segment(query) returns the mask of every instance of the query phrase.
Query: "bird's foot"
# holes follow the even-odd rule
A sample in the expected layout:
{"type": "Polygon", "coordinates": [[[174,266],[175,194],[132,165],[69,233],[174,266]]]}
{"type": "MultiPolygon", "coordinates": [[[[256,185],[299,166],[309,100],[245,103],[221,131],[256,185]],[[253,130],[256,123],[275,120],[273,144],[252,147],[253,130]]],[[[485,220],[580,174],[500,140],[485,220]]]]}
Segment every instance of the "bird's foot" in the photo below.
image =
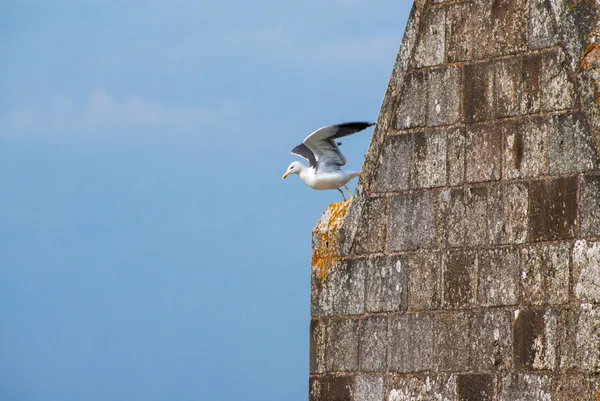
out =
{"type": "Polygon", "coordinates": [[[337,188],[340,193],[342,194],[343,200],[345,203],[347,200],[343,191],[339,188],[337,188]]]}
{"type": "Polygon", "coordinates": [[[350,196],[349,200],[351,201],[355,198],[354,197],[352,193],[347,186],[348,185],[344,185],[344,187],[348,192],[350,196]]]}

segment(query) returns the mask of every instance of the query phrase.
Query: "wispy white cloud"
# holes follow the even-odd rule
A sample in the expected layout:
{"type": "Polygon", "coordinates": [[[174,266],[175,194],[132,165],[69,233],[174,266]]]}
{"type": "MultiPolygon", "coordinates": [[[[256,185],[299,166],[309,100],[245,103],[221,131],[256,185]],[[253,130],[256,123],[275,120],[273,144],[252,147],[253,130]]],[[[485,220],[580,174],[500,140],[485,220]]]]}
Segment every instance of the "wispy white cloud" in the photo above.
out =
{"type": "Polygon", "coordinates": [[[239,110],[238,104],[231,102],[203,108],[183,108],[149,102],[138,96],[129,96],[124,99],[117,99],[102,88],[91,92],[85,102],[77,103],[71,97],[57,96],[48,104],[36,107],[14,108],[0,118],[0,137],[15,136],[91,136],[95,135],[110,136],[121,136],[129,134],[148,135],[163,132],[166,136],[196,132],[202,132],[209,128],[226,125],[239,110]]]}

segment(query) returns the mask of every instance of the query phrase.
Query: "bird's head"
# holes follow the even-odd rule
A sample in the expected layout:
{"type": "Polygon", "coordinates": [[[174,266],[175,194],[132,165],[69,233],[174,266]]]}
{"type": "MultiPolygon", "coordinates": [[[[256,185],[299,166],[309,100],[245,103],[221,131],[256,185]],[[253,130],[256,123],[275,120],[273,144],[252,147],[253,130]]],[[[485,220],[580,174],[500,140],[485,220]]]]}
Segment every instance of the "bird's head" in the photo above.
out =
{"type": "Polygon", "coordinates": [[[286,172],[285,173],[282,177],[282,179],[288,178],[287,177],[291,174],[298,174],[302,168],[303,166],[300,162],[296,161],[290,164],[286,172]]]}

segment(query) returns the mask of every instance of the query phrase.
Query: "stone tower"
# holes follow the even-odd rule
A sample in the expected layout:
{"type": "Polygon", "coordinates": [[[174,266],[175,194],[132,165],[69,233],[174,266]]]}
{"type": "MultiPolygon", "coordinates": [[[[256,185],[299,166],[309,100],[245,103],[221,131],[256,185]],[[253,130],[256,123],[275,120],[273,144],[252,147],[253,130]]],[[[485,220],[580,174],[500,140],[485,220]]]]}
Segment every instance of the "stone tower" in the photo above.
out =
{"type": "Polygon", "coordinates": [[[600,399],[600,125],[596,100],[600,66],[598,11],[593,0],[417,0],[414,4],[384,100],[354,200],[346,211],[343,205],[331,205],[314,231],[310,336],[310,401],[393,401],[410,400],[489,401],[567,401],[600,399]]]}

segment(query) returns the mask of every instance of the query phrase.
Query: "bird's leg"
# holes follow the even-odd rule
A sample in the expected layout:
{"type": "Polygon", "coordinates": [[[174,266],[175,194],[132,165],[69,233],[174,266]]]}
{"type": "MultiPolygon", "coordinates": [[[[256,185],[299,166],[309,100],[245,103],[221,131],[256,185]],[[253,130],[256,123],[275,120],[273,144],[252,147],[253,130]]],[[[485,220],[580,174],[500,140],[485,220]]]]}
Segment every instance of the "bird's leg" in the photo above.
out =
{"type": "Polygon", "coordinates": [[[339,188],[336,189],[342,194],[343,198],[344,202],[345,201],[347,200],[343,191],[339,188]]]}
{"type": "Polygon", "coordinates": [[[345,188],[348,192],[350,196],[350,200],[353,200],[354,196],[353,195],[347,186],[348,185],[344,185],[345,188]]]}

